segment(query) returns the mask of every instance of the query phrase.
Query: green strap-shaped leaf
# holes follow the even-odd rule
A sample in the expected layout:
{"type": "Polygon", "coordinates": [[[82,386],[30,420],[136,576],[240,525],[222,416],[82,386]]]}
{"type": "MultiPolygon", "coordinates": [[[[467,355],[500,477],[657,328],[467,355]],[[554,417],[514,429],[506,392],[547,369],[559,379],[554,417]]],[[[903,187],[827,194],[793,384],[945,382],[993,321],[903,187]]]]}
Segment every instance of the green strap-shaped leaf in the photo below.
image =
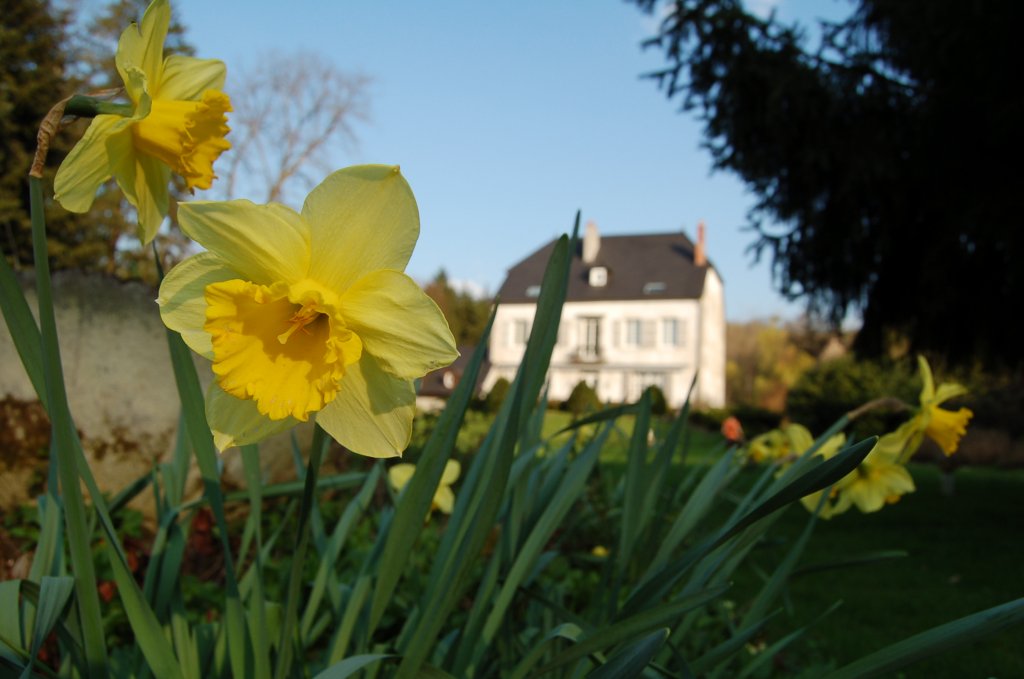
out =
{"type": "Polygon", "coordinates": [[[633,592],[622,609],[622,616],[631,615],[662,597],[673,587],[692,565],[730,538],[755,522],[809,494],[828,487],[855,469],[873,448],[877,438],[870,438],[845,449],[832,458],[816,464],[741,517],[729,522],[716,533],[711,535],[687,551],[679,560],[670,563],[647,579],[644,584],[633,592]]]}
{"type": "Polygon", "coordinates": [[[828,675],[826,679],[857,679],[885,674],[923,658],[930,658],[961,645],[981,640],[1003,629],[1024,622],[1024,597],[1016,600],[972,614],[905,639],[843,667],[828,675]]]}
{"type": "Polygon", "coordinates": [[[364,655],[352,656],[332,665],[316,675],[314,679],[345,679],[367,667],[387,659],[397,657],[392,654],[366,654],[364,655]]]}
{"type": "Polygon", "coordinates": [[[293,553],[285,606],[285,613],[279,645],[279,652],[274,676],[278,679],[284,679],[291,671],[291,661],[295,646],[295,635],[298,623],[298,610],[301,591],[305,556],[311,536],[310,523],[316,503],[316,481],[320,465],[331,439],[318,424],[315,428],[308,465],[306,470],[304,491],[301,500],[299,521],[296,531],[296,544],[293,553]]]}
{"type": "Polygon", "coordinates": [[[190,350],[178,333],[168,330],[167,335],[173,370],[188,434],[202,477],[205,496],[211,507],[218,530],[225,564],[226,605],[225,614],[228,653],[233,671],[237,675],[251,676],[251,655],[247,652],[249,642],[243,607],[241,601],[224,509],[224,498],[220,485],[218,456],[206,418],[204,397],[190,350]]]}
{"type": "Polygon", "coordinates": [[[320,560],[312,588],[304,603],[305,608],[300,627],[300,635],[307,646],[315,640],[310,634],[315,616],[327,590],[329,579],[335,569],[338,556],[357,518],[363,514],[368,507],[379,482],[383,467],[377,463],[367,477],[363,487],[355,498],[350,500],[329,539],[320,560]]]}
{"type": "Polygon", "coordinates": [[[538,669],[536,676],[546,673],[599,651],[611,648],[666,626],[681,615],[719,597],[728,588],[724,586],[708,589],[689,596],[684,596],[665,604],[652,607],[598,630],[581,641],[557,654],[550,662],[538,669]]]}
{"type": "Polygon", "coordinates": [[[17,351],[28,376],[44,407],[48,409],[40,332],[19,284],[5,257],[0,257],[0,311],[3,315],[17,351]]]}
{"type": "MultiPolygon", "coordinates": [[[[74,590],[74,579],[66,576],[57,577],[45,576],[41,579],[40,589],[33,629],[29,656],[33,659],[38,655],[39,649],[57,622],[65,608],[74,590]]],[[[30,667],[26,667],[22,677],[27,678],[30,672],[30,667]]]]}
{"type": "Polygon", "coordinates": [[[20,598],[21,580],[0,581],[0,611],[5,612],[0,617],[0,656],[20,664],[20,659],[15,651],[25,654],[27,650],[22,635],[20,608],[20,598]]]}
{"type": "Polygon", "coordinates": [[[415,473],[400,497],[380,562],[370,613],[369,634],[375,630],[407,565],[404,554],[415,542],[421,532],[435,493],[453,449],[467,408],[474,393],[494,318],[493,311],[477,349],[444,410],[441,414],[417,464],[415,473]]]}
{"type": "Polygon", "coordinates": [[[41,399],[47,407],[54,438],[61,492],[65,507],[65,517],[77,600],[82,623],[81,629],[86,662],[81,672],[90,677],[107,675],[108,660],[94,566],[90,547],[91,535],[86,519],[87,515],[79,483],[80,476],[76,452],[80,446],[67,401],[56,328],[49,268],[42,185],[38,177],[29,178],[33,249],[36,273],[36,289],[39,307],[44,391],[46,397],[41,399]]]}
{"type": "Polygon", "coordinates": [[[583,635],[583,630],[577,625],[573,623],[562,623],[554,628],[538,642],[513,670],[508,676],[508,679],[523,679],[528,676],[533,667],[538,663],[543,655],[556,640],[561,639],[577,642],[583,635]]]}
{"type": "Polygon", "coordinates": [[[607,659],[609,660],[589,674],[587,679],[628,679],[639,676],[650,663],[663,645],[669,634],[668,628],[662,628],[626,645],[607,659]]]}

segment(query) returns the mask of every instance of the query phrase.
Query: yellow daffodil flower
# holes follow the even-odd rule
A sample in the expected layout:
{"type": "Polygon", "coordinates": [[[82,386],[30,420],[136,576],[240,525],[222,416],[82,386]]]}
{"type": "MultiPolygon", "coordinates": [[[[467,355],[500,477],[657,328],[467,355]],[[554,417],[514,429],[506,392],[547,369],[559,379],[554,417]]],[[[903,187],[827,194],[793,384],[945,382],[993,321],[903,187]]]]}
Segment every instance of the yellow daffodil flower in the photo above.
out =
{"type": "Polygon", "coordinates": [[[930,367],[926,359],[918,356],[919,369],[923,385],[920,395],[920,409],[912,418],[899,427],[886,444],[890,448],[899,447],[900,452],[899,461],[904,464],[919,448],[925,436],[933,440],[947,457],[956,452],[961,438],[966,432],[967,425],[973,414],[970,409],[963,407],[956,411],[949,410],[939,407],[944,402],[967,393],[967,388],[955,383],[943,383],[936,388],[930,367]]]}
{"type": "MultiPolygon", "coordinates": [[[[814,437],[808,429],[799,423],[792,423],[758,436],[751,440],[749,447],[749,455],[756,463],[775,461],[785,462],[794,459],[809,449],[814,444],[814,437]]],[[[834,446],[837,451],[846,437],[833,437],[822,446],[825,447],[834,446]]]]}
{"type": "MultiPolygon", "coordinates": [[[[779,474],[794,460],[809,450],[814,444],[814,437],[806,427],[797,423],[792,423],[756,437],[750,442],[749,455],[756,462],[778,462],[781,466],[779,474]]],[[[834,456],[843,446],[846,440],[845,434],[839,433],[824,441],[814,454],[827,460],[834,456]]],[[[843,480],[832,487],[829,498],[820,510],[819,516],[826,519],[835,514],[840,491],[843,480]]],[[[823,490],[801,498],[801,502],[811,512],[817,509],[823,490]]]]}
{"type": "MultiPolygon", "coordinates": [[[[450,515],[454,507],[455,497],[451,487],[458,480],[461,470],[461,464],[455,460],[448,460],[446,464],[438,487],[432,500],[431,511],[438,510],[445,514],[450,515]]],[[[410,481],[415,471],[415,465],[404,463],[400,463],[390,467],[388,471],[389,482],[396,492],[400,492],[410,481]]]]}
{"type": "Polygon", "coordinates": [[[59,167],[55,180],[55,197],[65,209],[74,212],[88,211],[100,186],[113,176],[129,202],[138,210],[139,238],[146,244],[153,239],[169,207],[168,185],[171,171],[183,176],[190,190],[209,188],[214,178],[213,163],[231,145],[224,137],[229,131],[225,113],[231,110],[229,98],[221,91],[226,77],[223,62],[176,55],[163,58],[163,46],[170,20],[170,9],[167,0],[154,0],[144,14],[141,26],[132,25],[121,34],[115,60],[131,104],[131,116],[103,114],[95,117],[83,137],[59,167]]]}
{"type": "Polygon", "coordinates": [[[914,481],[904,465],[900,463],[897,455],[887,445],[877,445],[856,469],[836,486],[841,488],[834,513],[840,513],[854,504],[863,514],[877,511],[886,505],[897,502],[903,494],[914,492],[915,488],[914,481]]]}
{"type": "Polygon", "coordinates": [[[375,457],[398,456],[410,441],[415,397],[413,379],[450,363],[458,356],[451,331],[437,306],[404,271],[419,234],[419,217],[414,195],[397,167],[357,166],[334,172],[309,194],[300,214],[280,204],[257,205],[245,200],[184,203],[179,209],[179,220],[184,233],[208,250],[173,267],[161,285],[158,301],[163,321],[196,352],[212,360],[215,379],[207,396],[207,417],[219,449],[258,441],[316,413],[316,421],[335,439],[354,452],[375,457]]]}

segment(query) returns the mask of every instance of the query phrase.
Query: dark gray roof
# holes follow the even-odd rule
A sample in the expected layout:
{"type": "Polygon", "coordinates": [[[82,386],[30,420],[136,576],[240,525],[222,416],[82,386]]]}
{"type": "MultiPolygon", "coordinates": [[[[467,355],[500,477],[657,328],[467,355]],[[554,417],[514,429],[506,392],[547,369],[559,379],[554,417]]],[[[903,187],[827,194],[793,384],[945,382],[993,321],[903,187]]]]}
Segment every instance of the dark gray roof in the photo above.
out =
{"type": "MultiPolygon", "coordinates": [[[[601,236],[599,250],[594,263],[585,264],[582,259],[582,237],[578,242],[571,264],[567,297],[567,301],[587,301],[661,299],[696,299],[702,295],[707,267],[697,267],[693,262],[694,244],[684,233],[641,235],[601,236]],[[589,283],[589,270],[597,266],[605,267],[607,271],[607,285],[593,288],[589,283]]],[[[509,269],[506,279],[497,294],[501,303],[536,302],[536,287],[541,284],[544,271],[555,244],[553,240],[509,269]]]]}

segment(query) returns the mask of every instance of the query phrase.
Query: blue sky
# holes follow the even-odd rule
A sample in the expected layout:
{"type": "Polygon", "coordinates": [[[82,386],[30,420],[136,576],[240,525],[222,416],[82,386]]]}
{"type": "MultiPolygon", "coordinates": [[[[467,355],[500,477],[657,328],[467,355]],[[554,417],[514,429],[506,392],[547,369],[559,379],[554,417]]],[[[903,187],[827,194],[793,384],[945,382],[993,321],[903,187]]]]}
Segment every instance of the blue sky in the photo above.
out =
{"type": "MultiPolygon", "coordinates": [[[[640,75],[664,64],[660,52],[640,49],[640,42],[654,32],[655,20],[619,0],[549,0],[328,2],[241,0],[171,0],[198,56],[223,59],[231,69],[243,69],[261,52],[316,52],[340,68],[370,76],[370,120],[357,125],[358,146],[336,150],[336,167],[360,163],[399,164],[415,192],[421,211],[421,238],[407,272],[424,282],[443,267],[453,280],[473,283],[492,293],[499,287],[508,267],[570,227],[577,208],[605,234],[651,233],[684,230],[692,236],[700,219],[706,221],[708,253],[725,280],[729,320],[798,315],[802,306],[788,303],[771,288],[767,262],[754,267],[746,249],[753,235],[741,230],[752,199],[733,175],[710,172],[710,156],[700,148],[700,124],[640,75]]],[[[774,6],[784,18],[806,21],[845,14],[849,4],[832,0],[759,0],[758,11],[774,6]]]]}

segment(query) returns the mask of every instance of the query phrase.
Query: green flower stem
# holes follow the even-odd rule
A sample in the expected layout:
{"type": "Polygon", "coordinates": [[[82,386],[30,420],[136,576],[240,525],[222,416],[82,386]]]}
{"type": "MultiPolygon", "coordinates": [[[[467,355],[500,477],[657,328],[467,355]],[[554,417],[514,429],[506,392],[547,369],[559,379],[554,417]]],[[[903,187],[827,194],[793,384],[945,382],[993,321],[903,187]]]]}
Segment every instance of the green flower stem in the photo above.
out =
{"type": "Polygon", "coordinates": [[[287,593],[286,605],[275,675],[275,679],[283,679],[290,674],[295,630],[297,621],[305,554],[307,550],[310,536],[309,524],[316,497],[317,478],[323,455],[329,443],[329,438],[320,426],[316,424],[305,478],[305,485],[301,503],[299,523],[297,530],[296,548],[293,554],[287,593]]]}
{"type": "Polygon", "coordinates": [[[42,183],[37,177],[30,177],[30,207],[45,382],[57,458],[50,463],[56,463],[64,502],[70,553],[87,667],[87,675],[91,677],[107,676],[107,651],[103,634],[103,625],[84,502],[80,486],[80,478],[75,451],[75,431],[67,401],[56,330],[43,207],[42,183]]]}
{"type": "Polygon", "coordinates": [[[116,103],[82,95],[75,95],[68,100],[64,113],[68,115],[91,118],[104,114],[118,115],[129,118],[133,113],[133,105],[116,103]]]}
{"type": "Polygon", "coordinates": [[[895,412],[905,412],[913,410],[913,408],[900,399],[893,397],[881,397],[868,402],[845,414],[849,421],[855,420],[867,413],[876,409],[886,409],[895,412]]]}

